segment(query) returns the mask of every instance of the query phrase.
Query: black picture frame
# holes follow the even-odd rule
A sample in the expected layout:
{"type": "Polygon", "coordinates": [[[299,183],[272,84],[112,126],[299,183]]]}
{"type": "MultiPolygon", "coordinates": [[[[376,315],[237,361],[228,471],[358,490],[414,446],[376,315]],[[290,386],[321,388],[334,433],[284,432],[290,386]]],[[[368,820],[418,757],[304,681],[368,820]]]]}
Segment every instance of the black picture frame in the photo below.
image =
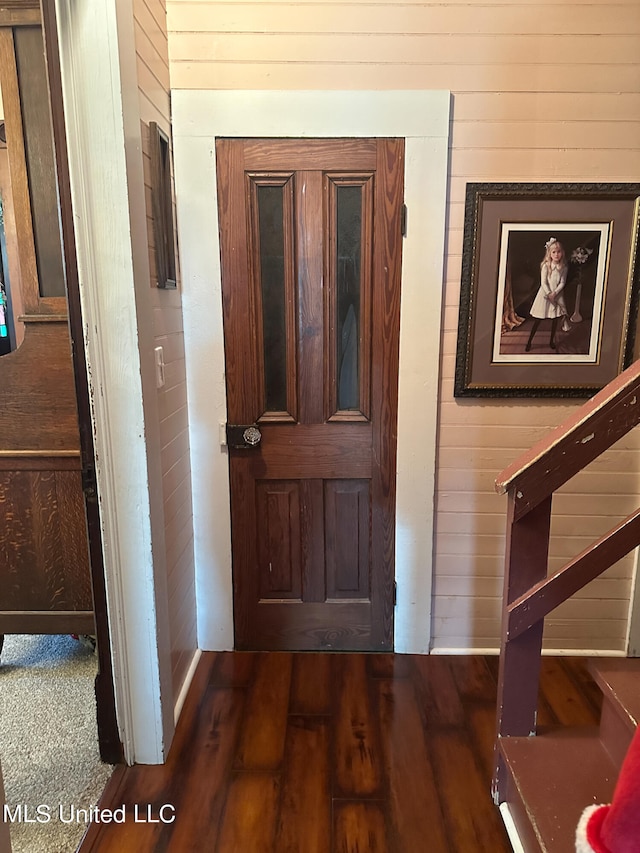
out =
{"type": "Polygon", "coordinates": [[[151,171],[151,191],[153,227],[157,281],[158,288],[167,289],[177,287],[175,237],[171,175],[171,148],[169,138],[156,122],[150,122],[149,127],[151,171]]]}
{"type": "Polygon", "coordinates": [[[460,303],[454,393],[454,397],[590,397],[626,368],[634,358],[640,272],[638,236],[640,183],[468,183],[466,191],[460,303]]]}

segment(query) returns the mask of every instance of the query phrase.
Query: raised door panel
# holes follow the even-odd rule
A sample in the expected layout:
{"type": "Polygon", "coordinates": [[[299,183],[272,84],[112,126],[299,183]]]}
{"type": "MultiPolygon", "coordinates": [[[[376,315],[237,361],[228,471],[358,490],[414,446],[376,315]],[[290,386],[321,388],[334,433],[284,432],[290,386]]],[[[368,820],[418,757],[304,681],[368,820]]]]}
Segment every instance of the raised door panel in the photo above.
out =
{"type": "Polygon", "coordinates": [[[286,481],[268,480],[256,482],[258,558],[259,594],[260,600],[279,599],[302,599],[300,493],[301,489],[301,481],[286,481]]]}
{"type": "Polygon", "coordinates": [[[355,599],[368,600],[370,596],[370,484],[368,480],[328,480],[324,482],[325,505],[325,538],[327,597],[333,599],[355,599]]]}

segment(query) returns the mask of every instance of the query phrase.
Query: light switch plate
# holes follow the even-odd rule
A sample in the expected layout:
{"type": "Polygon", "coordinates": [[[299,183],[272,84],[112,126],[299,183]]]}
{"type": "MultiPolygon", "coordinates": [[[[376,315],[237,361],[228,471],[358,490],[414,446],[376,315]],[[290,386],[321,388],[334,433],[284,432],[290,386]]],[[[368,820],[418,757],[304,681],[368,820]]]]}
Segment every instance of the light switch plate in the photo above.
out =
{"type": "Polygon", "coordinates": [[[159,346],[154,349],[155,358],[156,380],[156,385],[158,389],[164,388],[165,382],[165,369],[163,347],[159,346]]]}

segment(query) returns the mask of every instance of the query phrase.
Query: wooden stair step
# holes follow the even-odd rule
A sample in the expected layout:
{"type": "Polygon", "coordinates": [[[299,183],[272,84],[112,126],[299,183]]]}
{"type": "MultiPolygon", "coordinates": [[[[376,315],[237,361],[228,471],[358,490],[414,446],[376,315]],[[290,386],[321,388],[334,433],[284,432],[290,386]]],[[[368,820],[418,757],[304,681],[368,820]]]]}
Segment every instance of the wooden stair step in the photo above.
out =
{"type": "Polygon", "coordinates": [[[596,658],[589,661],[589,670],[595,681],[602,691],[604,702],[612,703],[628,724],[631,734],[640,722],[640,658],[596,658]]]}
{"type": "Polygon", "coordinates": [[[617,767],[621,766],[636,728],[640,720],[640,660],[624,658],[597,658],[589,662],[589,670],[603,694],[603,701],[600,725],[600,737],[617,767]]]}
{"type": "Polygon", "coordinates": [[[506,800],[526,853],[568,853],[575,850],[575,830],[583,809],[590,805],[611,802],[619,770],[601,741],[597,727],[566,729],[538,734],[534,737],[500,738],[500,749],[509,772],[506,800]]]}

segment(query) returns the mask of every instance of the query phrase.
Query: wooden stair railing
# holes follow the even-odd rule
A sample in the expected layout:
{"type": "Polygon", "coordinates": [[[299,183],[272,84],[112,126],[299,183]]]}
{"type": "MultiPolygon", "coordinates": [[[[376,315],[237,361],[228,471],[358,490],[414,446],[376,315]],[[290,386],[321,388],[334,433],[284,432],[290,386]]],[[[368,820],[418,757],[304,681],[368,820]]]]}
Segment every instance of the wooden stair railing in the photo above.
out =
{"type": "Polygon", "coordinates": [[[544,618],[556,607],[640,544],[640,508],[551,576],[547,574],[552,498],[555,491],[627,433],[640,422],[640,360],[636,362],[583,405],[565,421],[504,470],[496,480],[496,490],[508,498],[502,633],[498,688],[497,733],[492,791],[496,805],[505,801],[508,776],[499,748],[500,738],[535,735],[544,618]]]}

